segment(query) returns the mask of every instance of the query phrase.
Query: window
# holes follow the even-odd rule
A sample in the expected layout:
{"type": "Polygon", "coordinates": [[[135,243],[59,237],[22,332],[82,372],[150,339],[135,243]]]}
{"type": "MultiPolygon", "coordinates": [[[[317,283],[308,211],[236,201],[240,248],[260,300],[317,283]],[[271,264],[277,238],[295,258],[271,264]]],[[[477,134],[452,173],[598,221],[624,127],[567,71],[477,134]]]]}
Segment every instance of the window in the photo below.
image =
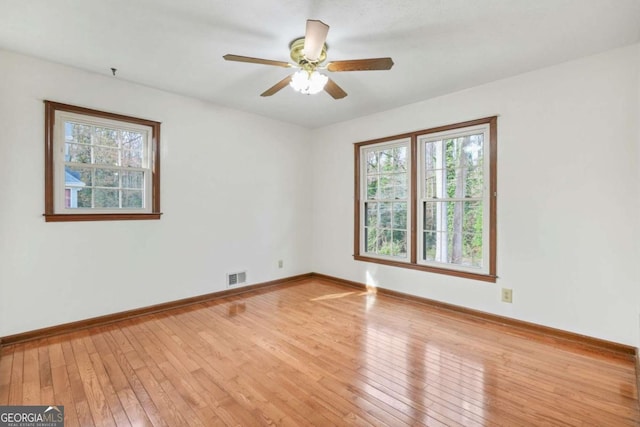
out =
{"type": "Polygon", "coordinates": [[[45,100],[45,221],[72,221],[154,219],[160,219],[160,168],[159,147],[160,123],[147,120],[62,104],[45,100]]]}
{"type": "Polygon", "coordinates": [[[401,140],[364,147],[363,151],[365,164],[364,181],[366,188],[366,196],[363,201],[363,245],[366,253],[392,259],[407,259],[409,252],[408,240],[409,232],[409,219],[407,215],[407,211],[409,204],[409,191],[410,157],[408,140],[401,140]]]}
{"type": "Polygon", "coordinates": [[[355,143],[356,170],[355,199],[355,259],[494,282],[496,278],[496,198],[497,117],[481,119],[378,140],[355,143]]]}

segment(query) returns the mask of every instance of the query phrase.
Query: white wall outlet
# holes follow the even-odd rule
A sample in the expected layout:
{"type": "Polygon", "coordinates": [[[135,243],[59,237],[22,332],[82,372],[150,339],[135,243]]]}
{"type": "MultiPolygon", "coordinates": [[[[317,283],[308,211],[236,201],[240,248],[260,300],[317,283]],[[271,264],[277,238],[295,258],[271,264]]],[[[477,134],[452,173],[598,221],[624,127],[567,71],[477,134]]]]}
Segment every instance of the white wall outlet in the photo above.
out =
{"type": "Polygon", "coordinates": [[[501,293],[501,298],[502,302],[511,303],[512,303],[513,291],[512,289],[506,288],[502,288],[501,293]]]}
{"type": "Polygon", "coordinates": [[[283,260],[279,260],[278,263],[278,268],[283,268],[283,260]]]}

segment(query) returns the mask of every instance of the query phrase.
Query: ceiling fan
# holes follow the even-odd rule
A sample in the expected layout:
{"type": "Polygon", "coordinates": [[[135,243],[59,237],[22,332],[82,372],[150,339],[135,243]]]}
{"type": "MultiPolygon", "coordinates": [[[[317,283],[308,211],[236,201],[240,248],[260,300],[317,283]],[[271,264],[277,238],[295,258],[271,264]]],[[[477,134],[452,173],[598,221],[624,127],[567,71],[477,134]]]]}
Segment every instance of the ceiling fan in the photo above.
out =
{"type": "Polygon", "coordinates": [[[390,57],[352,60],[333,61],[323,65],[327,55],[327,46],[325,42],[330,27],[319,20],[307,20],[305,36],[294,40],[290,43],[290,56],[294,63],[228,54],[222,56],[225,60],[283,67],[288,68],[298,68],[296,72],[286,77],[262,93],[261,96],[265,97],[273,95],[288,85],[292,86],[295,90],[305,94],[314,94],[324,90],[335,99],[342,99],[348,94],[332,80],[323,74],[319,73],[318,70],[326,70],[332,72],[376,70],[390,70],[394,63],[390,57]]]}

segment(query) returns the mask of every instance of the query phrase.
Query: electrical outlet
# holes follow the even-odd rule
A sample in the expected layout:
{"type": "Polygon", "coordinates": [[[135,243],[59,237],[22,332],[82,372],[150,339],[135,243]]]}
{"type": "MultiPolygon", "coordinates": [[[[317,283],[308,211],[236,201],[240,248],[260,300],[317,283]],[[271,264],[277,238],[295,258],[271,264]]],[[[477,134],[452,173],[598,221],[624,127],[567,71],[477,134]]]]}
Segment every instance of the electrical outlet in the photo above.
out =
{"type": "Polygon", "coordinates": [[[512,303],[512,293],[513,293],[512,289],[506,288],[502,288],[501,294],[501,298],[502,302],[511,303],[512,303]]]}
{"type": "Polygon", "coordinates": [[[278,263],[278,268],[283,268],[283,260],[279,260],[278,263]]]}

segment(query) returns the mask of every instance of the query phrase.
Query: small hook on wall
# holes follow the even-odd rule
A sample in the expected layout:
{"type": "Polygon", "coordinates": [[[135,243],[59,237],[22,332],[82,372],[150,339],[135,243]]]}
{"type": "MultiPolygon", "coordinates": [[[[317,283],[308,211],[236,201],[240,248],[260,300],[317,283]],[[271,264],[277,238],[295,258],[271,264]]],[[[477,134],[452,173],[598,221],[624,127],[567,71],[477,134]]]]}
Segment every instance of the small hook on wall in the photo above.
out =
{"type": "Polygon", "coordinates": [[[117,69],[113,67],[111,69],[113,76],[116,76],[117,69]]]}

